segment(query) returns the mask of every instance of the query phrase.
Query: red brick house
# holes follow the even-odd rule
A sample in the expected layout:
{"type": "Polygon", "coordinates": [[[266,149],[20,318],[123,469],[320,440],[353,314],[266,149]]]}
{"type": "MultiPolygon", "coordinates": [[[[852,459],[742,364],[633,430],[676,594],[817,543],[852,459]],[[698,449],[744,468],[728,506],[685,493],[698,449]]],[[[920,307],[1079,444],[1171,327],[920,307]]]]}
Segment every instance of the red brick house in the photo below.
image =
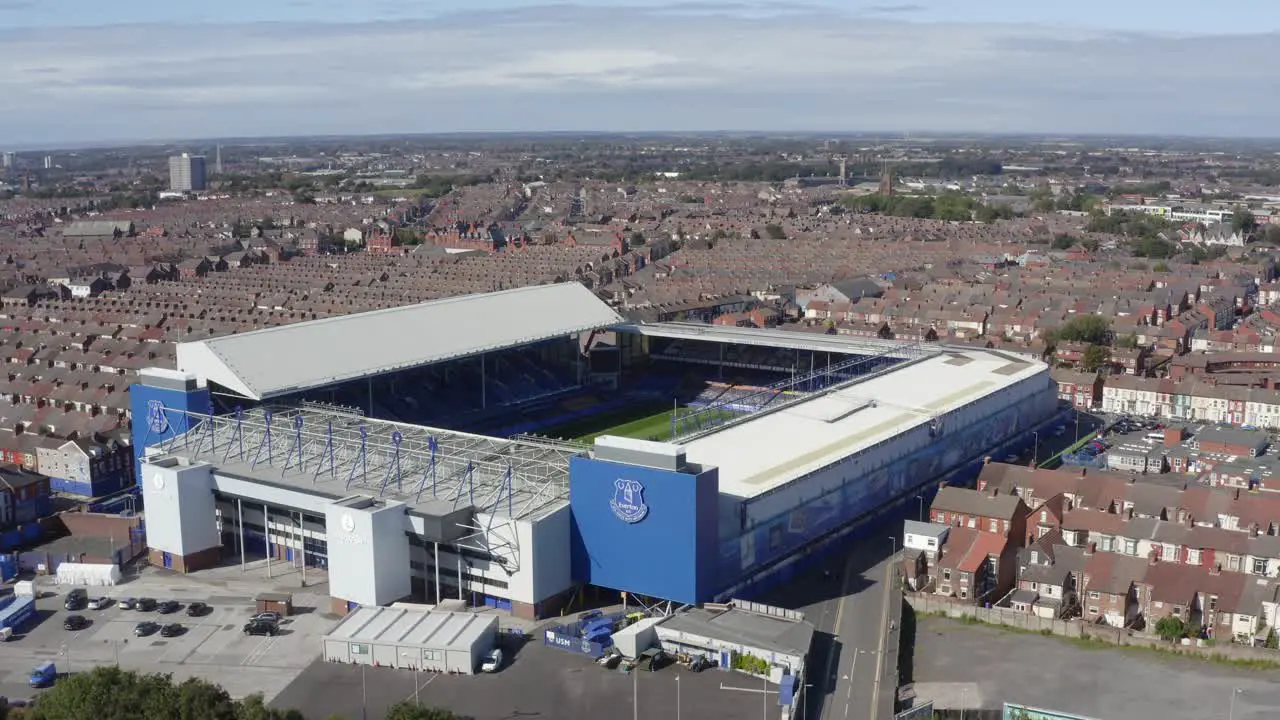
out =
{"type": "Polygon", "coordinates": [[[1082,410],[1089,410],[1099,406],[1102,401],[1103,379],[1102,375],[1096,372],[1090,373],[1061,368],[1053,368],[1050,375],[1058,385],[1058,395],[1060,399],[1070,402],[1076,408],[1082,410]]]}

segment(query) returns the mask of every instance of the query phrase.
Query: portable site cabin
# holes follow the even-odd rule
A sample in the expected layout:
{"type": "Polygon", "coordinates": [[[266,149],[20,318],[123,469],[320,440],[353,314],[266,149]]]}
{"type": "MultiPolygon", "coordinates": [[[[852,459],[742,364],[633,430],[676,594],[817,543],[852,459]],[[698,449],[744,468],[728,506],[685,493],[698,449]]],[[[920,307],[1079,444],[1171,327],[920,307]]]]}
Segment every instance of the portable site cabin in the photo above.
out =
{"type": "Polygon", "coordinates": [[[425,611],[402,608],[376,607],[361,607],[349,615],[323,639],[323,654],[327,661],[361,664],[436,672],[474,674],[486,652],[495,646],[498,627],[498,617],[435,610],[425,611]]]}
{"type": "Polygon", "coordinates": [[[101,587],[117,585],[122,577],[119,568],[112,564],[97,564],[64,562],[58,565],[56,578],[58,585],[71,585],[93,587],[101,587]]]}

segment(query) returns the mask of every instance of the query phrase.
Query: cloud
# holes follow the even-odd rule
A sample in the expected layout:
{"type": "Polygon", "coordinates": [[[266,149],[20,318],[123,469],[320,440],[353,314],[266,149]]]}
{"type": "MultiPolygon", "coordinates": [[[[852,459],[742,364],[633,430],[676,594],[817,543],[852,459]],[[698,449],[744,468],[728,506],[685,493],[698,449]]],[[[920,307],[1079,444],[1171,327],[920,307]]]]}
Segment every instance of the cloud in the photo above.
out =
{"type": "Polygon", "coordinates": [[[760,18],[635,9],[610,11],[559,6],[503,12],[478,12],[434,20],[349,24],[150,25],[0,32],[8,61],[0,85],[7,112],[0,115],[0,137],[24,144],[127,139],[342,133],[556,130],[869,130],[1266,135],[1280,124],[1280,100],[1260,90],[1273,84],[1269,72],[1277,35],[1244,35],[1228,41],[1015,25],[955,25],[813,11],[760,18]],[[1231,102],[1188,102],[1208,92],[1231,102]]]}
{"type": "Polygon", "coordinates": [[[864,12],[871,14],[896,15],[918,13],[929,10],[925,6],[917,4],[895,4],[893,5],[876,5],[865,8],[864,12]]]}

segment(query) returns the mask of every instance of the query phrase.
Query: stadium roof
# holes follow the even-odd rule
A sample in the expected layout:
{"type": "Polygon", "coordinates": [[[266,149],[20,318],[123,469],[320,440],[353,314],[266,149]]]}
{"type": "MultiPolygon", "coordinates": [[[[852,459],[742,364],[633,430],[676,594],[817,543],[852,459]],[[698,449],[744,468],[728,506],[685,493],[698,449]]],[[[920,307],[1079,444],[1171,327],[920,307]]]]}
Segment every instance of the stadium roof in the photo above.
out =
{"type": "Polygon", "coordinates": [[[947,352],[896,367],[862,381],[771,412],[766,411],[684,443],[688,461],[718,467],[721,493],[747,498],[761,495],[999,390],[1048,371],[1047,365],[985,349],[947,352]]]}
{"type": "Polygon", "coordinates": [[[729,326],[716,326],[693,322],[660,322],[656,323],[632,323],[618,326],[618,330],[638,333],[642,335],[675,339],[818,351],[858,355],[884,355],[907,359],[916,357],[920,342],[794,331],[775,328],[749,328],[729,326]]]}
{"type": "Polygon", "coordinates": [[[322,319],[177,345],[178,367],[248,399],[263,400],[309,389],[470,356],[497,349],[531,343],[614,325],[623,319],[580,283],[563,283],[449,298],[408,306],[322,319]]]}

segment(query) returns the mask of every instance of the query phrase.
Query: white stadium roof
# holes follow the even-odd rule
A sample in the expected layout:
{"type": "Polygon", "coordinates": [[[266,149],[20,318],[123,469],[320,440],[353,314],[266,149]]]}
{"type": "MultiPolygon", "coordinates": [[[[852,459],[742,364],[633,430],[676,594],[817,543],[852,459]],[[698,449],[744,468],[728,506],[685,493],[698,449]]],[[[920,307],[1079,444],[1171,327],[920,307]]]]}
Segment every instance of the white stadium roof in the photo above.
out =
{"type": "Polygon", "coordinates": [[[420,304],[316,320],[177,345],[177,367],[249,399],[262,400],[304,390],[470,356],[497,349],[536,342],[618,324],[622,318],[580,283],[562,283],[448,298],[420,304]]]}
{"type": "Polygon", "coordinates": [[[903,365],[842,388],[774,411],[761,413],[683,443],[688,461],[718,467],[720,493],[746,498],[758,496],[797,479],[991,393],[1048,370],[1045,364],[987,350],[956,350],[903,365]]]}

